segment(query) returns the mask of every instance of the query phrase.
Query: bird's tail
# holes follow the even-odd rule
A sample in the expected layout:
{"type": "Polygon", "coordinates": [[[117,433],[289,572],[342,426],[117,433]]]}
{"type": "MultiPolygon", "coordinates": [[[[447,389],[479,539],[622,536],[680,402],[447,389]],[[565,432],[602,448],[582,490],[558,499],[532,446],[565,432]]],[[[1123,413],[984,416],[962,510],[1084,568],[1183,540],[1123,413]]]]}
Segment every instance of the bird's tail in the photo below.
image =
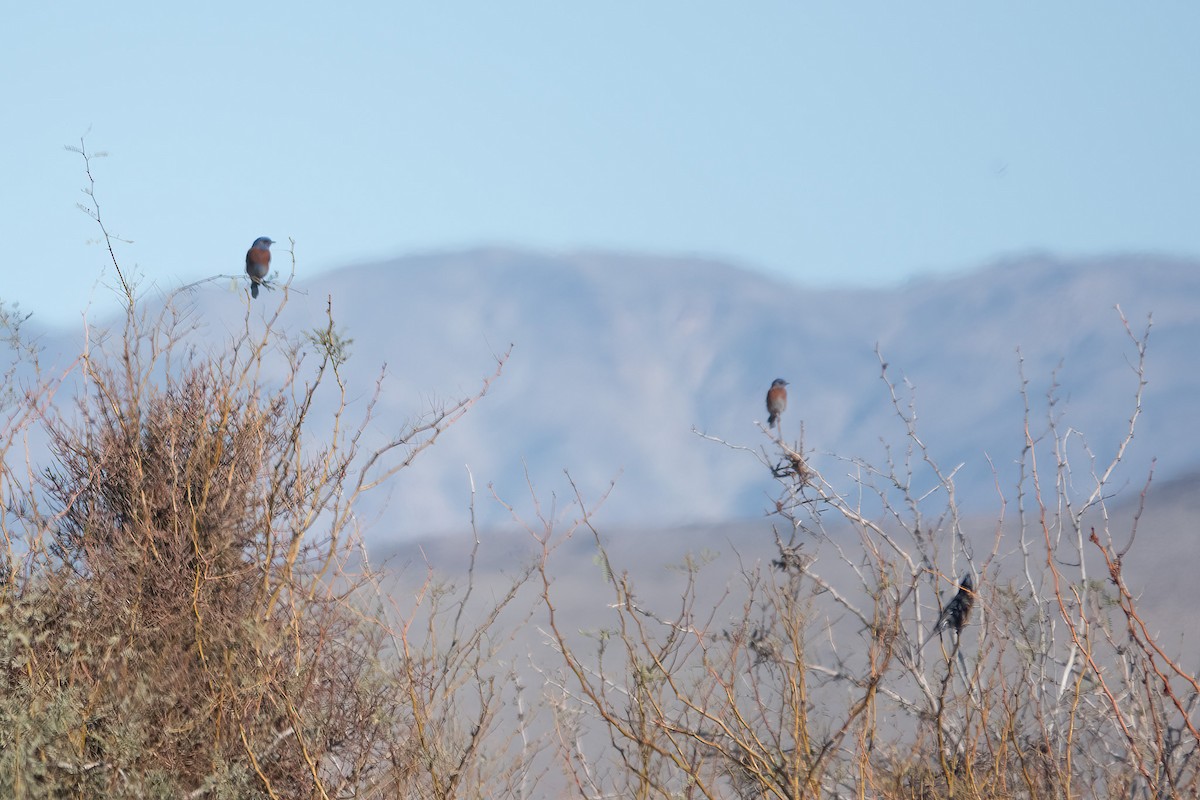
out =
{"type": "Polygon", "coordinates": [[[259,286],[257,281],[251,280],[251,292],[252,298],[257,298],[259,293],[259,286]]]}
{"type": "Polygon", "coordinates": [[[778,418],[777,414],[771,413],[768,418],[768,427],[774,427],[778,418]]]}

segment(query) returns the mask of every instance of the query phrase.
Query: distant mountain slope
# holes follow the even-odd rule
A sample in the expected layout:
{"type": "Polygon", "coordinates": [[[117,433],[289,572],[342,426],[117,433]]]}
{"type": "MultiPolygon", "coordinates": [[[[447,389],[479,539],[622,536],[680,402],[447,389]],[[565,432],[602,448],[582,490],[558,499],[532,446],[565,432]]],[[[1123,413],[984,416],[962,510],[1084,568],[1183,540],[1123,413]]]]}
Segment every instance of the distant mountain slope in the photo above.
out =
{"type": "MultiPolygon", "coordinates": [[[[465,525],[469,497],[468,464],[479,486],[493,482],[503,498],[527,505],[526,471],[548,505],[550,493],[570,493],[562,471],[567,468],[589,498],[618,480],[604,516],[611,522],[662,525],[758,516],[773,486],[752,457],[699,438],[692,427],[752,449],[769,443],[753,423],[764,419],[763,394],[775,376],[790,380],[791,403],[783,419],[786,436],[798,438],[801,420],[817,466],[832,479],[850,470],[828,453],[882,460],[881,436],[902,449],[902,432],[878,373],[877,342],[894,378],[914,384],[921,436],[944,466],[964,465],[956,480],[960,501],[978,513],[998,506],[988,455],[1008,490],[1024,438],[1016,350],[1020,346],[1039,423],[1044,428],[1045,395],[1057,366],[1065,422],[1084,432],[1098,456],[1110,454],[1127,424],[1136,383],[1127,361],[1135,356],[1112,306],[1119,304],[1137,332],[1154,313],[1144,416],[1128,458],[1143,471],[1153,456],[1164,479],[1198,467],[1200,263],[1139,255],[1071,261],[1038,256],[1009,259],[981,271],[884,290],[809,290],[713,261],[592,253],[558,255],[492,249],[417,256],[339,270],[299,282],[283,324],[298,331],[318,325],[330,296],[335,316],[354,340],[350,373],[358,397],[369,396],[378,366],[388,364],[385,397],[373,431],[382,437],[392,422],[411,417],[436,401],[472,391],[492,367],[492,355],[514,344],[512,359],[492,394],[403,475],[373,536],[383,540],[409,538],[465,525]]],[[[218,335],[244,312],[240,293],[204,289],[197,295],[201,318],[218,335]]],[[[480,498],[484,525],[507,518],[499,507],[480,498]]]]}

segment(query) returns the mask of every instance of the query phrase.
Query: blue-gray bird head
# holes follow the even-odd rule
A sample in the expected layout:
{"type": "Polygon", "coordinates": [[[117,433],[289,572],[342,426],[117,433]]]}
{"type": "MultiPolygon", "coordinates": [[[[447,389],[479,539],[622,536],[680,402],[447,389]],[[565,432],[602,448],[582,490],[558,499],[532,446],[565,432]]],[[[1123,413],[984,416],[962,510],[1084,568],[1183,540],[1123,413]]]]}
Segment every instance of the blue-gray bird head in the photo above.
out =
{"type": "Polygon", "coordinates": [[[787,381],[781,378],[776,378],[772,384],[772,388],[777,387],[785,386],[789,385],[787,381]]]}
{"type": "Polygon", "coordinates": [[[268,237],[259,237],[253,242],[252,248],[261,249],[269,249],[270,245],[275,242],[268,237]]]}

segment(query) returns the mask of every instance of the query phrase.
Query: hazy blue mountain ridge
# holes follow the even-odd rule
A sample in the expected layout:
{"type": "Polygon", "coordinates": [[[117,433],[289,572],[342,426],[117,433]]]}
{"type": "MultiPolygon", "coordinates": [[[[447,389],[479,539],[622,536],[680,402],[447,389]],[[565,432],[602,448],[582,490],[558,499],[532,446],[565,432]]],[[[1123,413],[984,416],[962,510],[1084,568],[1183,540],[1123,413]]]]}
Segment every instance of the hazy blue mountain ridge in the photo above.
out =
{"type": "MultiPolygon", "coordinates": [[[[766,419],[762,396],[775,376],[791,381],[784,435],[797,439],[802,419],[815,466],[842,483],[849,467],[829,454],[882,460],[881,437],[903,449],[903,428],[892,410],[874,350],[878,343],[892,379],[914,384],[920,436],[946,468],[964,463],[956,481],[960,502],[983,514],[999,504],[986,456],[990,454],[1008,491],[1024,441],[1017,350],[1020,346],[1038,425],[1044,428],[1045,396],[1056,368],[1061,400],[1056,407],[1103,458],[1111,453],[1128,423],[1136,381],[1128,363],[1135,355],[1112,306],[1119,303],[1139,334],[1153,311],[1145,413],[1128,459],[1141,471],[1156,456],[1161,477],[1184,474],[1200,465],[1197,441],[1200,262],[1149,256],[1068,259],[1034,256],[1007,259],[979,271],[880,289],[815,290],[710,260],[595,253],[553,255],[496,248],[405,257],[384,263],[354,266],[298,281],[283,316],[284,327],[297,332],[321,324],[328,297],[339,324],[354,341],[347,373],[356,403],[365,404],[380,365],[388,364],[384,395],[369,434],[379,440],[437,402],[472,392],[494,366],[493,355],[514,344],[513,355],[491,394],[401,476],[372,535],[381,540],[405,539],[462,527],[467,520],[468,464],[480,488],[494,481],[498,494],[528,510],[526,471],[546,504],[553,492],[561,505],[571,493],[562,471],[567,468],[585,494],[593,498],[618,479],[603,518],[619,524],[671,525],[759,516],[767,507],[773,484],[751,456],[702,440],[691,428],[755,449],[770,442],[753,424],[766,419]]],[[[214,341],[236,329],[245,310],[242,287],[212,284],[196,291],[197,315],[214,341]]],[[[480,514],[484,526],[508,521],[507,511],[481,497],[480,514]]],[[[280,298],[276,291],[251,308],[256,317],[280,298]]]]}

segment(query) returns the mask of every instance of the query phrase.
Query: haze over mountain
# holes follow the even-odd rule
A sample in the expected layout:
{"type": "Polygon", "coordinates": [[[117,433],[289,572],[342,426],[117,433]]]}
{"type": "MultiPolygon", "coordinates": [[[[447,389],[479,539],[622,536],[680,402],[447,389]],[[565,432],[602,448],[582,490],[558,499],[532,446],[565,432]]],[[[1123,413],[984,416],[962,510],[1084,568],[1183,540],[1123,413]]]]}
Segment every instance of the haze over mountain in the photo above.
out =
{"type": "MultiPolygon", "coordinates": [[[[753,455],[703,439],[693,429],[755,450],[771,442],[755,424],[766,419],[762,399],[773,377],[791,381],[783,434],[813,450],[812,463],[836,484],[853,467],[839,458],[884,459],[883,438],[899,457],[908,443],[882,380],[876,345],[900,389],[904,406],[915,396],[918,433],[945,470],[962,465],[956,477],[957,498],[969,512],[990,513],[999,507],[996,482],[1011,497],[1025,437],[1017,348],[1023,357],[1036,435],[1046,428],[1047,390],[1058,381],[1056,414],[1081,433],[1099,458],[1109,458],[1128,425],[1138,381],[1130,365],[1138,356],[1113,306],[1119,305],[1139,335],[1153,313],[1143,414],[1127,458],[1135,482],[1157,457],[1157,474],[1166,480],[1199,468],[1196,342],[1200,341],[1200,262],[1140,255],[1082,259],[1032,255],[1006,259],[974,273],[877,290],[810,290],[715,261],[591,252],[555,255],[506,248],[411,256],[298,279],[281,318],[284,328],[301,332],[322,324],[327,299],[352,348],[347,370],[352,398],[364,404],[381,365],[387,364],[383,398],[368,433],[381,438],[434,403],[472,393],[494,368],[494,355],[514,345],[510,360],[488,396],[402,474],[369,538],[396,541],[464,527],[468,519],[469,467],[480,492],[478,511],[482,527],[508,521],[509,513],[485,496],[489,482],[505,500],[530,508],[527,474],[543,504],[572,495],[565,468],[587,498],[594,499],[617,480],[604,512],[606,522],[646,527],[762,516],[773,484],[753,455]]],[[[215,340],[238,327],[246,303],[243,284],[203,284],[195,294],[198,316],[215,340]]],[[[251,307],[254,317],[273,311],[282,294],[276,290],[251,307]]]]}

